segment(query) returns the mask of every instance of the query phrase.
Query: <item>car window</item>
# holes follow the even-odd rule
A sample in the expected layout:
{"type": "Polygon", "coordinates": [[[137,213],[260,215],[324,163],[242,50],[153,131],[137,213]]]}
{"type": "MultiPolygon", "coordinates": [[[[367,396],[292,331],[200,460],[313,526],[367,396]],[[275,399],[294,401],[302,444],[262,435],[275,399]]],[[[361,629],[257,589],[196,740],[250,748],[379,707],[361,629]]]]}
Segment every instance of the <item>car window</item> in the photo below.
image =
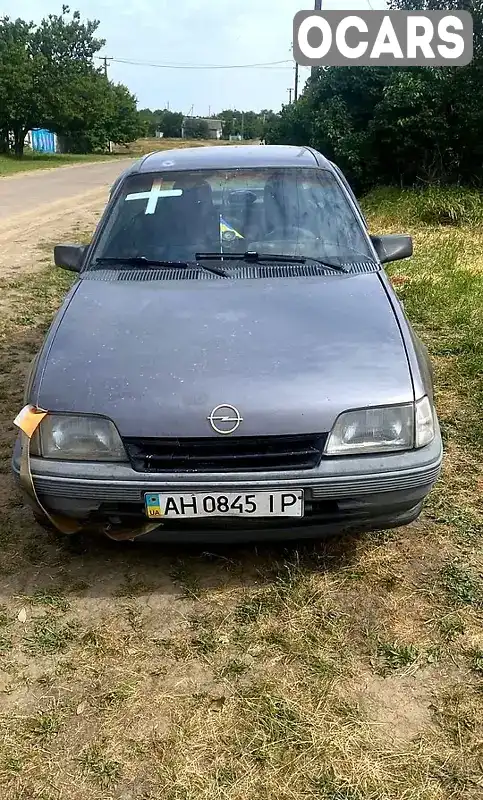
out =
{"type": "Polygon", "coordinates": [[[125,179],[93,253],[92,259],[108,257],[130,258],[143,256],[150,259],[193,260],[199,251],[242,253],[252,249],[260,253],[317,258],[346,264],[373,259],[366,234],[343,189],[330,171],[317,168],[276,168],[260,169],[206,170],[134,174],[125,179]]]}

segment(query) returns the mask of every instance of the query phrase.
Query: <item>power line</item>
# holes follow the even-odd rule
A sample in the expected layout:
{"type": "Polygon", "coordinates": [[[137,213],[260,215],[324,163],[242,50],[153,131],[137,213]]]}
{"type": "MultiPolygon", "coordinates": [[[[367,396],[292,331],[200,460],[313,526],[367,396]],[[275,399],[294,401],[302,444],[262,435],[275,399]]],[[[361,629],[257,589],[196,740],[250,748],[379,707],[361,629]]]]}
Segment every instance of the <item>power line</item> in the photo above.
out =
{"type": "MultiPolygon", "coordinates": [[[[154,68],[171,69],[194,69],[198,70],[207,69],[245,69],[249,68],[268,69],[279,67],[278,65],[291,63],[290,59],[278,61],[249,64],[223,65],[191,64],[170,62],[166,63],[158,63],[141,61],[130,59],[112,57],[108,60],[112,62],[136,66],[145,66],[154,68]]],[[[95,57],[105,61],[104,57],[95,57]]]]}

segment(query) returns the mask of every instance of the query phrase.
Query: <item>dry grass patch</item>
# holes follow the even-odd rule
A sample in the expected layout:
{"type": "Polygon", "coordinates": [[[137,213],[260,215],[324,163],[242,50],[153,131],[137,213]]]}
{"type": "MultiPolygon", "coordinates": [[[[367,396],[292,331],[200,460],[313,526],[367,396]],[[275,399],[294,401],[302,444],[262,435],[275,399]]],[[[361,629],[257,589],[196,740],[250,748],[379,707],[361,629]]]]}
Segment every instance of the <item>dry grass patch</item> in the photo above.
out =
{"type": "MultiPolygon", "coordinates": [[[[151,137],[146,137],[125,145],[119,145],[114,147],[114,152],[120,155],[131,155],[138,157],[152,152],[172,149],[187,148],[191,147],[232,146],[241,142],[230,142],[226,140],[206,139],[157,138],[151,137]]],[[[259,144],[258,140],[242,142],[246,145],[255,144],[259,144]]]]}

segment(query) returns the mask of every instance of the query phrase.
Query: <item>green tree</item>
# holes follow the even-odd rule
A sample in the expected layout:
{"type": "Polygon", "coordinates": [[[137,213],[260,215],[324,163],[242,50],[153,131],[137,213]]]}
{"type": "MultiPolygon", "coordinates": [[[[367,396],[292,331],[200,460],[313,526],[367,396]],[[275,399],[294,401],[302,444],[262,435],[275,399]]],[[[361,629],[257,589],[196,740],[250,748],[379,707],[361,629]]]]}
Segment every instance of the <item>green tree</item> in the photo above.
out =
{"type": "Polygon", "coordinates": [[[479,0],[390,0],[390,8],[409,10],[465,10],[471,12],[473,23],[473,60],[466,67],[425,68],[424,72],[431,77],[426,79],[432,82],[434,91],[432,104],[434,109],[434,97],[439,100],[437,115],[433,119],[432,128],[437,145],[440,165],[440,178],[444,180],[462,180],[468,183],[483,182],[482,170],[480,166],[483,162],[483,3],[479,0]]]}
{"type": "Polygon", "coordinates": [[[63,6],[61,15],[48,15],[38,26],[19,19],[13,21],[4,16],[0,21],[0,140],[5,148],[9,135],[13,134],[15,154],[22,156],[26,132],[35,127],[46,127],[64,137],[69,148],[85,152],[105,148],[109,142],[122,143],[134,140],[143,129],[136,105],[136,100],[124,85],[109,82],[100,68],[94,66],[94,56],[106,42],[95,37],[99,21],[82,22],[77,10],[71,15],[68,6],[63,6]]]}
{"type": "Polygon", "coordinates": [[[107,140],[117,144],[126,144],[135,140],[142,134],[142,127],[137,109],[137,103],[136,98],[128,89],[125,85],[109,82],[109,90],[110,102],[105,124],[107,140]]]}
{"type": "Polygon", "coordinates": [[[463,7],[472,12],[474,24],[474,59],[467,67],[422,68],[334,67],[318,69],[308,81],[298,102],[283,107],[277,118],[271,121],[266,138],[269,143],[310,144],[338,163],[359,191],[379,182],[407,185],[431,181],[483,184],[483,3],[451,0],[391,0],[391,7],[406,9],[450,9],[463,7]]]}
{"type": "Polygon", "coordinates": [[[33,25],[18,19],[13,21],[3,16],[0,20],[0,126],[3,149],[7,148],[10,134],[14,136],[15,152],[20,155],[23,151],[23,143],[27,131],[45,115],[46,106],[42,91],[42,61],[31,52],[30,42],[33,25]]]}
{"type": "Polygon", "coordinates": [[[209,127],[207,121],[203,119],[191,118],[187,118],[184,123],[185,137],[189,139],[205,139],[209,138],[209,127]]]}
{"type": "Polygon", "coordinates": [[[154,112],[147,108],[139,110],[139,119],[143,137],[144,136],[154,136],[156,131],[156,126],[154,120],[154,112]]]}
{"type": "Polygon", "coordinates": [[[136,107],[136,99],[124,85],[111,83],[100,72],[93,72],[76,79],[69,101],[66,105],[62,114],[49,121],[49,128],[60,135],[65,149],[71,152],[82,152],[105,151],[110,141],[117,144],[126,144],[138,138],[143,132],[142,120],[136,107]]]}
{"type": "Polygon", "coordinates": [[[227,139],[232,135],[240,135],[249,140],[263,138],[268,120],[274,117],[274,112],[265,110],[260,112],[235,110],[230,109],[222,111],[218,114],[213,115],[213,117],[222,120],[223,138],[227,139]]]}
{"type": "Polygon", "coordinates": [[[165,137],[172,138],[177,138],[181,137],[181,131],[183,120],[183,114],[180,112],[174,112],[167,109],[158,109],[153,111],[150,109],[143,109],[139,112],[144,131],[144,135],[154,137],[158,130],[162,131],[165,137]]]}
{"type": "Polygon", "coordinates": [[[219,114],[213,115],[213,117],[221,120],[222,124],[222,135],[224,139],[228,139],[232,135],[236,135],[241,133],[241,113],[230,109],[219,112],[219,114]]]}
{"type": "Polygon", "coordinates": [[[181,131],[183,123],[183,114],[180,112],[174,112],[166,109],[155,112],[156,122],[156,128],[162,132],[163,132],[164,136],[170,138],[181,138],[181,131]]]}
{"type": "Polygon", "coordinates": [[[259,113],[252,111],[247,111],[242,113],[242,123],[240,132],[243,136],[244,139],[251,140],[262,138],[263,132],[263,120],[259,113]]]}
{"type": "Polygon", "coordinates": [[[70,102],[78,80],[96,71],[93,65],[93,57],[106,42],[94,36],[99,24],[98,20],[81,22],[79,11],[75,11],[71,16],[69,6],[63,6],[61,15],[48,15],[38,26],[19,19],[13,21],[6,17],[0,18],[0,127],[13,133],[15,153],[20,156],[23,152],[25,135],[29,129],[46,125],[48,121],[65,116],[64,109],[70,102]]]}
{"type": "Polygon", "coordinates": [[[312,132],[314,119],[313,108],[306,97],[302,97],[299,102],[283,106],[280,113],[272,117],[266,126],[265,131],[265,137],[267,144],[283,144],[306,145],[314,140],[312,132]]]}

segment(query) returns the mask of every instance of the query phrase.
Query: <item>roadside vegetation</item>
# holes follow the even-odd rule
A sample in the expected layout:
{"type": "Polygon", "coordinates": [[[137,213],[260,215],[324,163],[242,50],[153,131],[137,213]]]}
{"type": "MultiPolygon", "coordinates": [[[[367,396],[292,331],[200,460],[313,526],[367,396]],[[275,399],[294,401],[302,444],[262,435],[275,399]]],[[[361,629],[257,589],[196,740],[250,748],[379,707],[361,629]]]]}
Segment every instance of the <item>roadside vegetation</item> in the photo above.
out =
{"type": "Polygon", "coordinates": [[[33,170],[39,170],[85,163],[109,160],[115,156],[108,154],[91,154],[85,155],[63,154],[50,154],[44,153],[30,152],[25,154],[21,160],[8,155],[0,155],[0,177],[33,170]]]}
{"type": "MultiPolygon", "coordinates": [[[[481,405],[483,398],[483,203],[469,191],[402,192],[383,188],[370,193],[363,202],[373,232],[410,232],[415,238],[415,256],[388,268],[408,314],[431,353],[435,369],[436,399],[445,441],[444,472],[419,522],[399,530],[303,545],[196,549],[86,541],[79,546],[47,535],[36,526],[14,492],[9,475],[14,428],[11,422],[21,405],[24,374],[72,278],[48,263],[35,275],[1,283],[0,388],[3,423],[0,428],[0,794],[3,800],[160,800],[430,800],[480,800],[483,790],[483,639],[481,620],[483,605],[483,494],[481,405]]],[[[44,248],[38,259],[50,259],[44,248]]]]}
{"type": "Polygon", "coordinates": [[[460,184],[481,188],[483,184],[483,8],[479,0],[466,0],[462,6],[453,0],[389,0],[387,7],[411,12],[445,10],[449,13],[460,6],[471,13],[473,24],[473,58],[469,64],[461,68],[400,67],[331,67],[314,70],[297,102],[284,106],[280,114],[270,123],[266,138],[268,144],[312,145],[327,157],[335,161],[360,194],[380,184],[401,187],[460,184]]]}

